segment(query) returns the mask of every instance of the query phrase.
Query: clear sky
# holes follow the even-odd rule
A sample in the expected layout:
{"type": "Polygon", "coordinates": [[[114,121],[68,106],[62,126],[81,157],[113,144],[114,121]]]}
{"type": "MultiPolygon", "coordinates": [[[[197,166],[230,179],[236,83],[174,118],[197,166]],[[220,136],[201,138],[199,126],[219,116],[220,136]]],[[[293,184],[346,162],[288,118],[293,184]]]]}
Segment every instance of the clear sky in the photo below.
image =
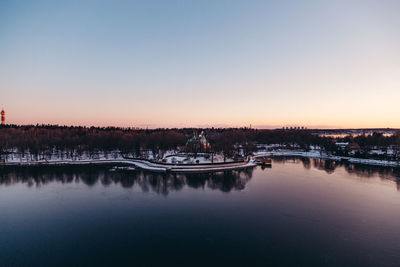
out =
{"type": "Polygon", "coordinates": [[[278,127],[287,126],[328,127],[400,127],[400,1],[375,0],[344,1],[217,1],[84,1],[11,1],[1,0],[0,5],[0,105],[6,109],[8,123],[25,124],[48,123],[52,124],[143,127],[232,126],[278,127]]]}

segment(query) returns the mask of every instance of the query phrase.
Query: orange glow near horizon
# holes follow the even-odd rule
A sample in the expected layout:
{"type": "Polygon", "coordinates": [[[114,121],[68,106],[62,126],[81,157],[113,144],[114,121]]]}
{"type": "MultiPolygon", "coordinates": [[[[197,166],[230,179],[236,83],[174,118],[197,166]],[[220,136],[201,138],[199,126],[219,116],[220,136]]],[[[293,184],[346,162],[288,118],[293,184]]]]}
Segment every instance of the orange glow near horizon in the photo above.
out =
{"type": "MultiPolygon", "coordinates": [[[[102,113],[97,114],[86,112],[86,116],[79,115],[79,112],[66,112],[61,116],[54,115],[36,112],[32,112],[27,116],[23,113],[19,113],[13,114],[13,111],[8,111],[7,124],[17,124],[21,125],[32,124],[51,124],[81,126],[98,126],[103,127],[110,126],[123,127],[154,128],[174,128],[197,127],[205,128],[208,127],[249,127],[250,125],[254,128],[279,128],[289,126],[302,126],[313,129],[321,128],[325,129],[354,128],[400,128],[400,119],[395,115],[391,116],[388,113],[385,120],[381,119],[379,115],[369,114],[359,119],[353,119],[345,114],[340,117],[337,114],[333,117],[325,119],[317,114],[314,116],[307,116],[307,119],[303,119],[297,114],[290,116],[283,117],[270,115],[270,116],[254,116],[247,121],[242,119],[239,113],[235,120],[230,117],[225,118],[221,116],[215,119],[207,120],[207,117],[201,118],[201,115],[196,114],[196,120],[191,119],[190,116],[173,116],[170,111],[163,114],[151,114],[142,117],[127,114],[126,116],[116,113],[103,116],[102,113]]],[[[277,109],[275,113],[280,113],[277,109]]]]}
{"type": "Polygon", "coordinates": [[[202,87],[195,87],[189,92],[161,90],[160,88],[153,89],[149,88],[142,91],[112,91],[100,86],[99,91],[83,89],[81,97],[68,94],[65,88],[53,89],[52,94],[26,92],[29,97],[20,99],[18,94],[10,94],[9,100],[12,104],[4,106],[7,113],[7,123],[22,124],[47,124],[97,126],[110,126],[150,128],[165,127],[242,127],[251,125],[255,128],[279,128],[285,126],[304,126],[310,128],[400,128],[400,117],[397,102],[400,97],[400,71],[389,78],[373,79],[368,78],[358,82],[358,85],[342,83],[330,84],[323,80],[316,81],[302,78],[296,81],[302,85],[295,86],[295,81],[287,82],[278,80],[273,83],[265,83],[234,84],[234,81],[221,83],[216,87],[212,84],[202,87]],[[375,89],[381,86],[387,88],[380,93],[375,89]],[[328,90],[317,90],[324,87],[328,90]],[[201,96],[196,92],[202,92],[201,96]]]}
{"type": "Polygon", "coordinates": [[[21,6],[10,0],[8,12],[2,12],[0,32],[2,39],[0,43],[0,75],[1,105],[7,113],[7,124],[44,124],[137,127],[240,127],[279,128],[285,126],[304,126],[310,128],[400,128],[400,116],[398,101],[400,97],[400,2],[352,1],[346,2],[346,8],[334,1],[318,2],[301,1],[288,5],[284,3],[261,1],[250,5],[244,2],[227,3],[168,3],[168,9],[162,3],[128,2],[117,5],[105,2],[95,5],[63,3],[61,8],[57,5],[31,3],[21,6]]]}

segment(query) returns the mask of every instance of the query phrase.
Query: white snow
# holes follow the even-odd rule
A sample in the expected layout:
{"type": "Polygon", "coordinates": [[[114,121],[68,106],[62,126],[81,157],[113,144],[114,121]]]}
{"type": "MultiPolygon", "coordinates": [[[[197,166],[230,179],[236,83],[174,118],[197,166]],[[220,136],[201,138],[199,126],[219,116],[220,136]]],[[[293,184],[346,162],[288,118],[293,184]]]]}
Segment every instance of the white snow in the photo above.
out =
{"type": "MultiPolygon", "coordinates": [[[[23,154],[16,151],[18,150],[13,150],[6,154],[2,154],[4,162],[0,162],[0,165],[42,165],[73,164],[93,164],[116,163],[122,163],[131,164],[143,169],[162,172],[169,171],[175,172],[216,171],[250,167],[256,165],[251,161],[246,163],[240,162],[233,162],[233,159],[226,158],[225,165],[223,154],[214,154],[213,163],[221,163],[216,165],[202,165],[200,164],[211,163],[211,156],[199,153],[196,158],[183,153],[178,153],[175,151],[165,151],[163,161],[159,158],[160,164],[144,160],[137,160],[125,159],[119,151],[104,152],[100,151],[90,153],[86,152],[79,153],[75,152],[54,152],[43,155],[36,156],[28,152],[23,154]]],[[[322,151],[318,147],[309,151],[299,150],[279,149],[278,145],[262,145],[258,145],[266,150],[254,152],[254,156],[264,156],[268,157],[281,156],[290,156],[314,158],[326,159],[338,161],[347,160],[351,163],[381,166],[400,167],[400,162],[396,161],[365,159],[351,157],[335,156],[322,151]]],[[[377,149],[370,152],[377,154],[383,154],[381,150],[377,149]]],[[[149,159],[157,161],[149,152],[149,159]]],[[[393,150],[388,149],[387,154],[394,154],[393,150]]]]}

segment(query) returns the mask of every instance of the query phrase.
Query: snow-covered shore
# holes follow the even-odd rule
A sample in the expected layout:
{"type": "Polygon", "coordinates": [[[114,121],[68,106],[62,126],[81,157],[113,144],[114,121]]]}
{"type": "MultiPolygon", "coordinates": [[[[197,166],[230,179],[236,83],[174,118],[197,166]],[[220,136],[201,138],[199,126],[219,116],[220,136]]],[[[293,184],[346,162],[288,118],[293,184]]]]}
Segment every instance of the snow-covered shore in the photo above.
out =
{"type": "Polygon", "coordinates": [[[42,166],[49,165],[80,165],[101,164],[123,164],[130,163],[126,160],[122,159],[115,160],[111,159],[92,159],[90,160],[42,160],[20,161],[2,162],[1,161],[0,166],[35,166],[44,165],[42,166]]]}
{"type": "Polygon", "coordinates": [[[128,164],[144,170],[156,172],[175,172],[179,173],[184,172],[213,172],[231,170],[239,169],[243,169],[256,166],[256,165],[253,161],[245,162],[231,162],[224,164],[191,165],[169,164],[159,164],[151,161],[139,159],[103,159],[81,160],[42,160],[20,161],[4,162],[0,163],[0,166],[34,166],[57,165],[78,165],[101,164],[128,164]]]}
{"type": "Polygon", "coordinates": [[[246,162],[233,162],[224,164],[194,165],[185,165],[159,164],[145,160],[130,160],[132,164],[139,168],[151,171],[162,172],[211,172],[240,169],[243,169],[256,166],[257,164],[252,161],[246,162]]]}
{"type": "Polygon", "coordinates": [[[302,151],[279,149],[280,150],[268,151],[263,151],[254,153],[254,156],[275,157],[281,156],[300,157],[323,159],[338,161],[348,161],[349,163],[358,164],[378,166],[396,167],[400,167],[400,161],[377,160],[373,159],[367,159],[350,157],[338,156],[330,155],[324,152],[318,151],[320,150],[302,151]]]}
{"type": "MultiPolygon", "coordinates": [[[[195,159],[190,159],[185,161],[184,155],[170,153],[166,153],[166,161],[158,163],[153,160],[129,159],[124,158],[117,150],[107,156],[101,153],[91,157],[85,154],[79,157],[74,156],[72,157],[61,156],[54,154],[44,159],[35,159],[28,153],[22,157],[12,153],[7,156],[5,162],[0,162],[0,166],[15,166],[44,165],[76,165],[99,164],[125,164],[134,165],[135,167],[151,171],[166,172],[166,171],[175,172],[219,171],[243,168],[251,167],[256,165],[254,161],[244,162],[233,162],[228,159],[225,164],[221,155],[214,156],[214,164],[211,164],[211,159],[200,156],[195,159]],[[193,163],[197,160],[199,164],[193,163]]],[[[370,159],[348,157],[331,155],[318,149],[314,149],[309,151],[281,149],[275,148],[273,150],[267,151],[259,151],[254,153],[254,157],[277,157],[281,156],[298,157],[322,159],[337,161],[344,161],[355,164],[371,165],[375,166],[400,167],[400,161],[394,161],[370,159]]]]}

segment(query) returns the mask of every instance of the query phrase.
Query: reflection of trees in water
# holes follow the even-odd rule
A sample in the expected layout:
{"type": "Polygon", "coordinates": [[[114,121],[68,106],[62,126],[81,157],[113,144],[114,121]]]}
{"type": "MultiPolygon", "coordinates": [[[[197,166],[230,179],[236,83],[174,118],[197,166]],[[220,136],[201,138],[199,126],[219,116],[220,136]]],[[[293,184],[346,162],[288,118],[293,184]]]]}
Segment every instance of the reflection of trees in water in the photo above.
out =
{"type": "Polygon", "coordinates": [[[189,174],[185,175],[187,183],[190,187],[197,188],[202,188],[207,187],[214,190],[216,189],[220,190],[224,192],[229,192],[232,190],[243,190],[247,182],[251,179],[252,175],[253,169],[246,169],[248,170],[236,171],[230,171],[214,173],[207,173],[189,174]]]}
{"type": "Polygon", "coordinates": [[[303,167],[306,169],[311,169],[312,166],[317,169],[322,170],[328,173],[333,173],[336,168],[338,165],[338,163],[334,161],[329,160],[317,159],[313,159],[301,157],[277,157],[273,158],[274,163],[275,162],[286,163],[302,163],[303,167]]]}
{"type": "Polygon", "coordinates": [[[400,168],[387,167],[379,166],[372,166],[366,165],[354,164],[347,162],[338,162],[330,160],[289,157],[276,157],[273,162],[290,163],[297,163],[301,162],[305,169],[310,169],[312,164],[314,168],[324,171],[329,174],[333,173],[339,167],[344,168],[346,172],[352,175],[363,178],[370,178],[378,176],[379,178],[394,181],[396,184],[397,190],[400,191],[400,168]]]}
{"type": "Polygon", "coordinates": [[[118,184],[125,188],[129,188],[137,186],[144,192],[155,192],[159,194],[167,194],[171,191],[178,191],[184,188],[186,184],[189,188],[201,189],[208,188],[225,192],[229,192],[233,190],[240,190],[244,189],[247,182],[251,179],[252,175],[253,169],[237,171],[230,171],[214,173],[169,174],[161,173],[153,173],[140,171],[120,172],[109,172],[107,166],[66,166],[48,167],[35,166],[33,167],[10,167],[4,168],[0,174],[0,185],[7,185],[17,183],[25,183],[29,186],[40,186],[51,182],[66,183],[81,182],[89,186],[100,183],[104,186],[109,186],[113,184],[118,184]]]}
{"type": "Polygon", "coordinates": [[[311,167],[311,162],[310,158],[302,158],[300,159],[302,163],[304,168],[306,169],[310,169],[311,167]]]}
{"type": "Polygon", "coordinates": [[[329,174],[334,172],[337,166],[339,165],[338,162],[337,162],[330,160],[317,159],[313,159],[313,163],[314,167],[320,170],[323,170],[329,174]]]}
{"type": "Polygon", "coordinates": [[[400,191],[400,168],[387,167],[375,166],[367,166],[355,164],[346,163],[344,164],[343,164],[346,170],[349,174],[354,174],[358,176],[358,177],[367,178],[375,177],[377,174],[379,178],[380,178],[384,180],[391,180],[395,182],[397,190],[400,191]]]}
{"type": "Polygon", "coordinates": [[[396,184],[397,190],[400,191],[400,169],[398,168],[387,167],[375,166],[365,166],[354,164],[350,164],[348,163],[343,165],[348,173],[357,175],[358,177],[367,178],[375,177],[377,174],[379,178],[380,178],[384,180],[391,180],[395,182],[396,184]]]}

